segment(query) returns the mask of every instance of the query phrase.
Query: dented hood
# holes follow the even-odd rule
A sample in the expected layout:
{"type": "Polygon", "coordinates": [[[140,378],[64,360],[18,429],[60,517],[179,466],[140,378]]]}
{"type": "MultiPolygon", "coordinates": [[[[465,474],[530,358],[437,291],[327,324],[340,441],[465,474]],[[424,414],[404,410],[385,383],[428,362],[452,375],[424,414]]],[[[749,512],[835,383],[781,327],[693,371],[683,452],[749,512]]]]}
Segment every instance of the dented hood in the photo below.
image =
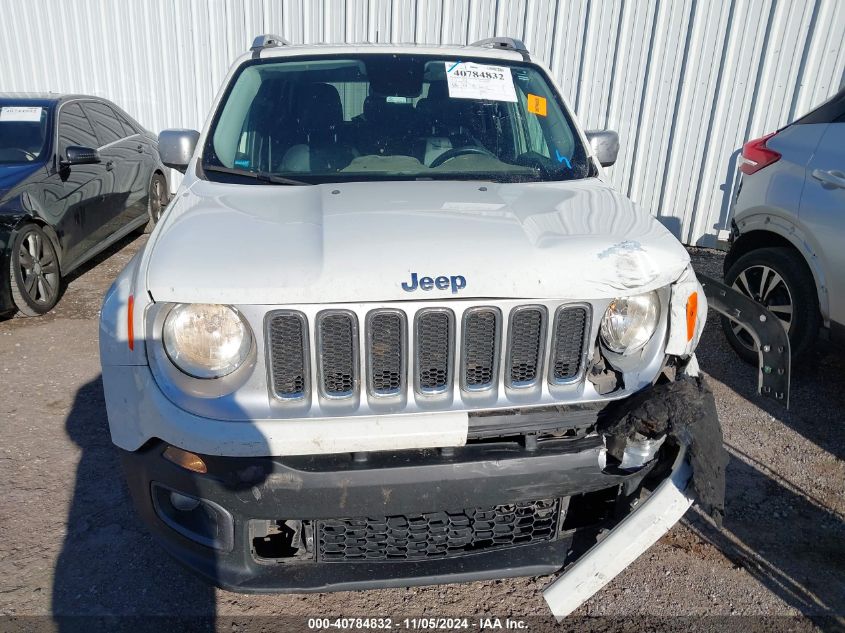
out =
{"type": "Polygon", "coordinates": [[[179,196],[154,235],[147,257],[147,285],[155,301],[261,304],[328,303],[457,298],[546,298],[587,300],[620,296],[657,288],[677,279],[690,261],[686,250],[658,221],[598,179],[567,182],[503,184],[472,182],[366,182],[309,186],[240,185],[196,181],[179,196]]]}

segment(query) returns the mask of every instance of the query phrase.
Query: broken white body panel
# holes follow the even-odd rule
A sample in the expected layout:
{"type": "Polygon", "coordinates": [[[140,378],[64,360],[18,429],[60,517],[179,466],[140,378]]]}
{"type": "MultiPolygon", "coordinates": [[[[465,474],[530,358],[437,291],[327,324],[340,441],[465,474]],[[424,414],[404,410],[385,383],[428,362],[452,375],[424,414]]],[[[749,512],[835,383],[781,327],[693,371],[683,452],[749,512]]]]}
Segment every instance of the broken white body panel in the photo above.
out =
{"type": "Polygon", "coordinates": [[[570,614],[607,584],[654,544],[679,521],[693,503],[693,498],[688,491],[692,471],[682,450],[678,458],[680,462],[671,477],[660,483],[651,495],[617,525],[609,534],[582,556],[562,575],[543,591],[543,596],[555,617],[560,620],[570,614]]]}

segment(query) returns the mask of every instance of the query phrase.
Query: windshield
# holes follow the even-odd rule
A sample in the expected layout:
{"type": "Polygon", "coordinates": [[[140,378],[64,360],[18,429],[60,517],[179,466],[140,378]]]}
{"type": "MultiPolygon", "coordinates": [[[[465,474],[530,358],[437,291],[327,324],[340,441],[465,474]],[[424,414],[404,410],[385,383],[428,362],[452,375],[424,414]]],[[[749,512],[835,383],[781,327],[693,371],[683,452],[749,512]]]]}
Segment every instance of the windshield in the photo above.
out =
{"type": "Polygon", "coordinates": [[[39,160],[45,152],[47,136],[47,108],[42,106],[14,105],[5,104],[0,107],[0,164],[9,164],[33,162],[39,160]]]}
{"type": "Polygon", "coordinates": [[[532,65],[506,64],[498,60],[462,60],[427,56],[378,54],[356,57],[256,61],[243,67],[232,82],[212,124],[202,162],[209,179],[244,182],[275,182],[267,176],[286,178],[308,184],[352,180],[475,179],[508,182],[586,178],[590,171],[584,148],[555,91],[541,71],[532,65]],[[259,172],[263,180],[237,178],[259,172]]]}

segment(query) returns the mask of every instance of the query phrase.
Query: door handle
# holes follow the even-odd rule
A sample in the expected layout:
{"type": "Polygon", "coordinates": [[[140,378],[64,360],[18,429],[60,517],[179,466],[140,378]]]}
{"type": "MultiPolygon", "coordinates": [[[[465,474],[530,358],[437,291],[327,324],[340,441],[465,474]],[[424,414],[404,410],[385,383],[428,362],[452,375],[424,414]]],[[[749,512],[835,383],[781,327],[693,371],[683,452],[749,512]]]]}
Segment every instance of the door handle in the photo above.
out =
{"type": "Polygon", "coordinates": [[[114,165],[113,161],[109,160],[111,161],[106,162],[105,167],[107,171],[111,171],[113,169],[114,165]]]}
{"type": "Polygon", "coordinates": [[[839,176],[842,172],[837,173],[833,171],[827,171],[819,169],[815,169],[812,173],[813,178],[818,180],[825,184],[835,187],[845,189],[845,174],[839,176]]]}
{"type": "Polygon", "coordinates": [[[138,153],[142,153],[143,151],[143,146],[142,144],[138,144],[136,148],[136,149],[138,153]]]}

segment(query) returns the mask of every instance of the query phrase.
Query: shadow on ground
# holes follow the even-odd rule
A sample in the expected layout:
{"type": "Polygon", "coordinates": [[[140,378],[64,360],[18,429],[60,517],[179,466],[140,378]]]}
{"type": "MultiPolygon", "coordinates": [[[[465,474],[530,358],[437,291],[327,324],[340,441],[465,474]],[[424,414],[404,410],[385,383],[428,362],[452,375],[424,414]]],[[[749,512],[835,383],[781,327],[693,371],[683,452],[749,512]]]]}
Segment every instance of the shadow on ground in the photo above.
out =
{"type": "Polygon", "coordinates": [[[175,630],[165,623],[124,617],[157,615],[198,618],[192,622],[191,630],[214,630],[215,594],[213,587],[179,567],[154,541],[138,518],[125,485],[117,450],[110,440],[101,381],[99,377],[79,390],[66,421],[66,433],[81,450],[67,520],[67,534],[56,565],[52,601],[52,612],[60,631],[123,630],[175,630]],[[116,617],[113,622],[101,622],[116,617]]]}

